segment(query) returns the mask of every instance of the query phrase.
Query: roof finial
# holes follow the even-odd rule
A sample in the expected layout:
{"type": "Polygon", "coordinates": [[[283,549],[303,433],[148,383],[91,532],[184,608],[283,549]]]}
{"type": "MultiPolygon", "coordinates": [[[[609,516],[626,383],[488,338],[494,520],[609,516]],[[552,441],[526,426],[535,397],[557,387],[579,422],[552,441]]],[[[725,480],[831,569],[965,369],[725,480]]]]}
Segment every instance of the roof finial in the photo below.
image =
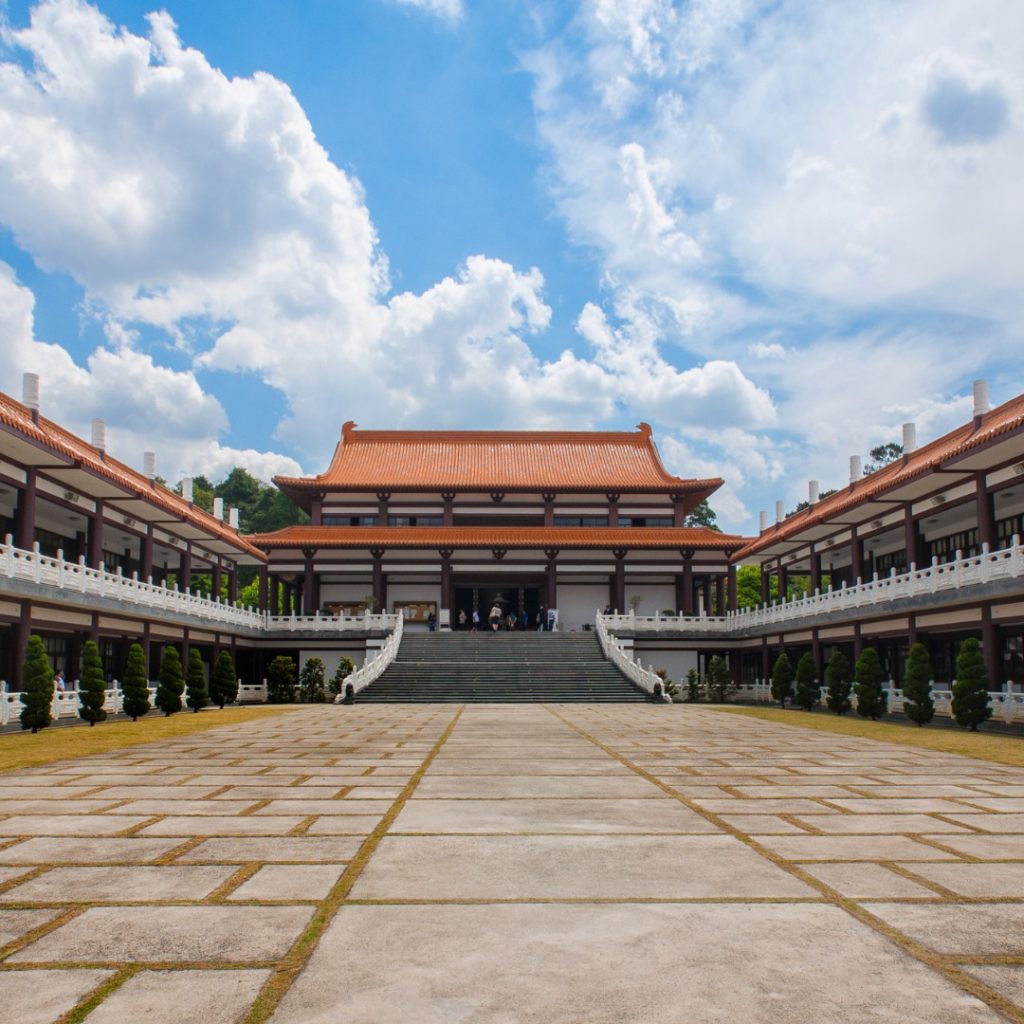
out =
{"type": "Polygon", "coordinates": [[[352,420],[348,420],[342,426],[342,442],[348,442],[351,438],[353,433],[357,426],[356,422],[352,420]]]}
{"type": "Polygon", "coordinates": [[[637,430],[647,439],[651,438],[653,432],[649,423],[641,421],[637,426],[637,430]]]}

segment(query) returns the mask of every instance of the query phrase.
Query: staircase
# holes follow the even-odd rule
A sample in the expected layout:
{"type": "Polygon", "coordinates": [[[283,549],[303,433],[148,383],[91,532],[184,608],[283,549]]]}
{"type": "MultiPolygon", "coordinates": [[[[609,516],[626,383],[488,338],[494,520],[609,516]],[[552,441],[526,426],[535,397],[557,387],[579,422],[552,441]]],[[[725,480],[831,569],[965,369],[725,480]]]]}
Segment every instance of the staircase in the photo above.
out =
{"type": "Polygon", "coordinates": [[[377,680],[355,698],[359,703],[376,702],[643,702],[650,698],[604,659],[595,633],[502,633],[441,632],[404,634],[396,659],[377,680]]]}

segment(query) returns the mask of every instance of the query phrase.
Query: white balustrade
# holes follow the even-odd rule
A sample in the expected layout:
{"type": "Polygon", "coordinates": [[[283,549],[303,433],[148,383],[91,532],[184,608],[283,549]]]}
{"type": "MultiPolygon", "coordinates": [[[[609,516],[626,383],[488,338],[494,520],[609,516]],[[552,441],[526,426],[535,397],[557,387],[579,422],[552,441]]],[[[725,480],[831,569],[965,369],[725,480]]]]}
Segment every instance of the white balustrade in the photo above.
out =
{"type": "Polygon", "coordinates": [[[335,699],[335,703],[342,703],[348,698],[352,697],[378,679],[397,656],[404,629],[404,617],[399,615],[386,617],[393,620],[393,630],[379,649],[373,658],[368,658],[362,667],[349,674],[342,685],[342,690],[335,699]]]}
{"type": "Polygon", "coordinates": [[[889,601],[954,592],[963,588],[1024,577],[1024,547],[1015,535],[1011,547],[993,552],[986,549],[981,554],[940,564],[936,560],[928,567],[882,577],[848,587],[832,588],[796,599],[730,613],[724,616],[687,615],[669,616],[638,616],[633,612],[626,614],[597,615],[612,634],[621,630],[640,633],[695,632],[732,635],[742,630],[788,623],[813,616],[878,604],[889,601]]]}
{"type": "Polygon", "coordinates": [[[651,695],[671,703],[671,697],[665,692],[663,680],[650,668],[644,669],[638,660],[633,659],[610,633],[603,620],[604,616],[598,613],[596,621],[596,630],[604,657],[611,662],[636,685],[651,695]]]}

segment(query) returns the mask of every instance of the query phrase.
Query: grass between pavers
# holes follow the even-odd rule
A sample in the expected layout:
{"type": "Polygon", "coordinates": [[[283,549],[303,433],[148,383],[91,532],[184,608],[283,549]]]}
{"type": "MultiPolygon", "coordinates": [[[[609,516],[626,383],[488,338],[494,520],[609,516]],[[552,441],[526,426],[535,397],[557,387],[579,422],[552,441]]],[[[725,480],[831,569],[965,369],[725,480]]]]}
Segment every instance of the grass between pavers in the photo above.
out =
{"type": "Polygon", "coordinates": [[[742,715],[782,724],[954,754],[1017,767],[1024,767],[1024,737],[933,729],[911,725],[834,715],[829,716],[796,710],[729,706],[704,706],[707,710],[742,715]]]}
{"type": "Polygon", "coordinates": [[[222,726],[235,725],[286,712],[298,710],[297,706],[207,709],[201,713],[181,712],[168,717],[151,713],[135,722],[127,721],[101,723],[93,727],[86,726],[62,727],[37,733],[23,732],[0,735],[0,773],[30,767],[36,767],[60,761],[104,753],[154,742],[202,733],[222,726]]]}

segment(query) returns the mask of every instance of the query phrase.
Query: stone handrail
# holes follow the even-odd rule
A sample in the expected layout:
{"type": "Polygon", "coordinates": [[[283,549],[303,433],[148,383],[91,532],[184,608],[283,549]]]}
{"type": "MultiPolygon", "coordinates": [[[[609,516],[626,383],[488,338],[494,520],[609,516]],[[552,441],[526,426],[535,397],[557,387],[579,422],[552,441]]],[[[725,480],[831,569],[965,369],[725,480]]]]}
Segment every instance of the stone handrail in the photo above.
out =
{"type": "Polygon", "coordinates": [[[603,620],[603,616],[598,614],[596,620],[596,631],[604,657],[613,664],[629,679],[636,685],[654,697],[671,703],[671,697],[665,692],[663,680],[651,669],[646,669],[629,655],[610,633],[603,620]]]}
{"type": "Polygon", "coordinates": [[[625,614],[599,614],[598,619],[613,633],[620,630],[635,632],[709,632],[729,635],[745,629],[782,624],[818,615],[896,600],[956,591],[964,587],[1024,577],[1024,547],[1015,535],[1012,545],[1005,549],[990,552],[985,544],[981,554],[968,557],[957,556],[953,561],[940,564],[936,558],[930,566],[897,575],[894,569],[890,574],[848,587],[832,588],[796,599],[730,613],[724,616],[693,615],[663,616],[639,616],[632,612],[625,614]]]}
{"type": "Polygon", "coordinates": [[[356,694],[378,679],[394,660],[397,655],[404,631],[404,616],[399,615],[387,617],[393,620],[393,630],[372,659],[368,658],[364,665],[347,676],[342,686],[342,690],[335,699],[336,704],[350,702],[356,694]]]}

